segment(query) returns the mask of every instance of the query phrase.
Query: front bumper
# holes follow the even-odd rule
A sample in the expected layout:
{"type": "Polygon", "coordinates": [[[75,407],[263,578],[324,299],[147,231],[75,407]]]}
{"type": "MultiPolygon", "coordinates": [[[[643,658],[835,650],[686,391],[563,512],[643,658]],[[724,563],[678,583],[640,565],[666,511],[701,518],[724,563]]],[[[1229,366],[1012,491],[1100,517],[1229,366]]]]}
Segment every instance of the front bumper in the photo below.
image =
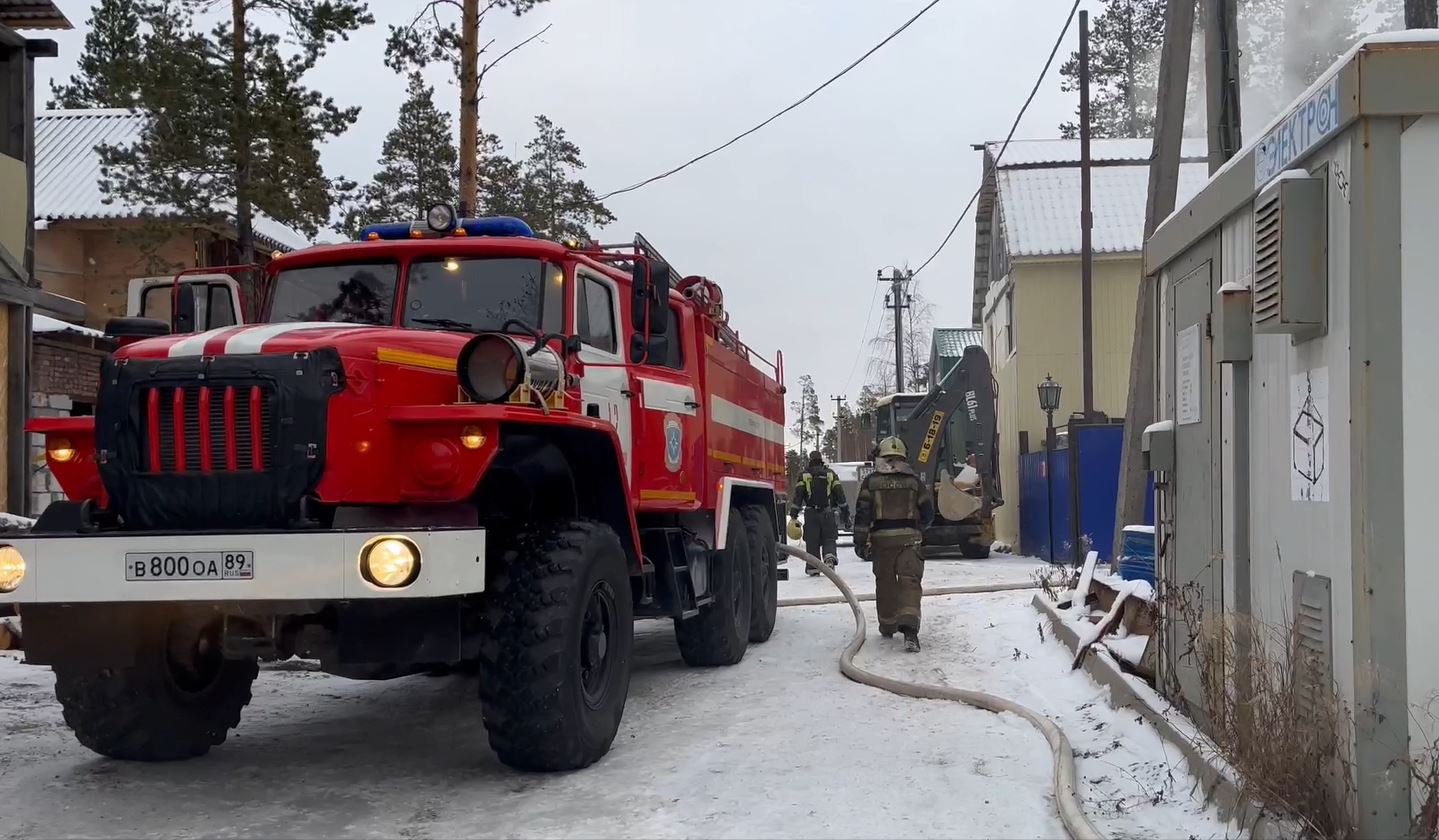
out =
{"type": "Polygon", "coordinates": [[[483,529],[401,529],[385,531],[290,531],[270,532],[138,534],[122,532],[77,536],[36,536],[2,541],[18,550],[26,560],[26,575],[15,592],[0,593],[0,603],[34,604],[402,599],[443,597],[483,592],[485,579],[485,533],[483,529]],[[243,580],[126,580],[126,554],[147,553],[168,556],[188,553],[253,551],[254,577],[243,580]],[[420,570],[415,580],[403,588],[382,588],[365,580],[360,571],[359,552],[371,538],[395,534],[413,540],[420,552],[420,570]]]}

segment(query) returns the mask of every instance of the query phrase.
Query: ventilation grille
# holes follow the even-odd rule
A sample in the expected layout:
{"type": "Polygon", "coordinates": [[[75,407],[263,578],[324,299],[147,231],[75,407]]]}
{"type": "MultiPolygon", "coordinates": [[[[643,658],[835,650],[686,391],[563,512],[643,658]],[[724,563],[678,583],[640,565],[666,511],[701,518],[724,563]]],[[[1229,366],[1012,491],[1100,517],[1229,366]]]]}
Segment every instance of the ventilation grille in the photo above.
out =
{"type": "Polygon", "coordinates": [[[1252,292],[1253,298],[1253,321],[1256,325],[1277,323],[1280,316],[1280,291],[1281,219],[1279,195],[1276,191],[1270,199],[1256,208],[1254,221],[1255,263],[1252,292]]]}
{"type": "Polygon", "coordinates": [[[1296,571],[1293,580],[1294,602],[1293,616],[1294,624],[1295,686],[1298,711],[1305,719],[1317,724],[1327,719],[1326,709],[1332,694],[1332,627],[1331,582],[1329,578],[1296,571]]]}

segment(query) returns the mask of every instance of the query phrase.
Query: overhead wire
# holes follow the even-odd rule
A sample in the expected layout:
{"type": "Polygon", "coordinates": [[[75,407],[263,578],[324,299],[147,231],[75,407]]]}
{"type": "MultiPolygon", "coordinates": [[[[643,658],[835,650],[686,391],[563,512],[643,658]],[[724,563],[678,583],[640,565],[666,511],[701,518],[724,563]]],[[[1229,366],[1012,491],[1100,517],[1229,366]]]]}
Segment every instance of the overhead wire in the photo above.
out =
{"type": "Polygon", "coordinates": [[[759,123],[718,146],[666,171],[626,187],[600,195],[598,201],[604,201],[615,196],[631,192],[675,174],[733,145],[748,136],[762,129],[779,118],[799,107],[829,86],[850,72],[897,37],[942,0],[931,0],[898,28],[847,66],[802,97],[759,123]]]}
{"type": "Polygon", "coordinates": [[[911,274],[911,278],[920,274],[944,249],[957,231],[983,191],[984,183],[997,167],[1000,160],[1014,136],[1021,121],[1042,85],[1071,26],[1082,0],[1075,0],[1070,10],[1064,26],[1055,42],[1041,71],[1027,98],[1018,113],[993,161],[984,173],[979,186],[935,251],[911,274]]]}
{"type": "Polygon", "coordinates": [[[866,311],[866,321],[862,333],[862,339],[858,346],[846,379],[841,390],[841,394],[847,394],[860,358],[863,354],[864,349],[869,343],[869,329],[875,308],[875,302],[878,295],[879,283],[873,286],[871,299],[866,311]]]}

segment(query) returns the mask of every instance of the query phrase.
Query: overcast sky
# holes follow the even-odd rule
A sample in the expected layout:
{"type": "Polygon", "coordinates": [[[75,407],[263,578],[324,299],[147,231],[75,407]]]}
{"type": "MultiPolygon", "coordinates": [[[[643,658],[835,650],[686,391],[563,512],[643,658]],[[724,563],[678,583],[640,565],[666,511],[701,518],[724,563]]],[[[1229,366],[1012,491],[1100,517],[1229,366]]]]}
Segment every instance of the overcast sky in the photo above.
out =
{"type": "MultiPolygon", "coordinates": [[[[970,144],[1003,137],[1062,25],[1070,0],[944,0],[905,33],[818,97],[733,147],[675,176],[608,203],[619,220],[604,233],[607,242],[642,232],[682,273],[706,275],[723,286],[732,321],[746,342],[766,356],[783,349],[792,396],[799,374],[813,374],[820,397],[859,392],[870,350],[858,351],[868,315],[871,336],[881,321],[874,272],[890,264],[917,266],[934,250],[978,184],[982,159],[970,144]]],[[[925,4],[918,0],[553,0],[522,18],[497,14],[485,23],[499,50],[552,23],[545,37],[515,54],[487,77],[480,119],[518,154],[537,113],[549,115],[583,149],[588,184],[601,193],[655,174],[712,147],[790,103],[863,53],[925,4]]],[[[382,65],[386,25],[409,20],[420,0],[369,0],[378,23],[331,50],[307,81],[344,105],[362,105],[358,125],[323,149],[326,170],[363,181],[373,172],[383,139],[404,96],[405,80],[382,65]]],[[[968,218],[945,251],[920,278],[919,290],[937,305],[937,326],[969,326],[974,227],[968,218]]],[[[48,100],[50,80],[73,73],[90,10],[89,0],[56,0],[77,30],[47,35],[60,43],[60,57],[36,62],[40,102],[48,100]]],[[[1051,138],[1075,105],[1058,87],[1058,60],[1016,137],[1051,138]]],[[[459,94],[445,69],[429,71],[440,105],[454,115],[459,94]]],[[[1072,29],[1061,58],[1078,44],[1072,29]]]]}

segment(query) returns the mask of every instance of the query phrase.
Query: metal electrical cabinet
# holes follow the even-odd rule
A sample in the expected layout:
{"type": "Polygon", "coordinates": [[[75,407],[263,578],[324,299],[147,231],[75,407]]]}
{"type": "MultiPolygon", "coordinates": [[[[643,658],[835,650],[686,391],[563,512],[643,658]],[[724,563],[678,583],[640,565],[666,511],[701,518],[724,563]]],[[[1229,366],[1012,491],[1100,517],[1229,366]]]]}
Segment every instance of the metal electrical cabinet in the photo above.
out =
{"type": "MultiPolygon", "coordinates": [[[[1336,793],[1353,789],[1357,836],[1407,836],[1412,815],[1408,751],[1433,745],[1425,734],[1439,730],[1439,662],[1430,655],[1439,619],[1429,600],[1439,588],[1439,565],[1432,558],[1432,521],[1439,506],[1439,450],[1430,431],[1439,415],[1439,204],[1439,39],[1431,32],[1371,36],[1353,48],[1155,231],[1145,246],[1145,270],[1159,279],[1155,445],[1165,447],[1172,431],[1174,462],[1157,450],[1156,522],[1163,633],[1160,680],[1205,722],[1205,684],[1188,652],[1199,628],[1187,627],[1173,606],[1178,596],[1203,605],[1206,626],[1297,627],[1306,682],[1353,715],[1342,736],[1351,739],[1352,779],[1335,779],[1336,793]]],[[[1283,641],[1274,649],[1234,649],[1235,662],[1208,663],[1221,688],[1242,703],[1249,657],[1289,658],[1283,641]]]]}

